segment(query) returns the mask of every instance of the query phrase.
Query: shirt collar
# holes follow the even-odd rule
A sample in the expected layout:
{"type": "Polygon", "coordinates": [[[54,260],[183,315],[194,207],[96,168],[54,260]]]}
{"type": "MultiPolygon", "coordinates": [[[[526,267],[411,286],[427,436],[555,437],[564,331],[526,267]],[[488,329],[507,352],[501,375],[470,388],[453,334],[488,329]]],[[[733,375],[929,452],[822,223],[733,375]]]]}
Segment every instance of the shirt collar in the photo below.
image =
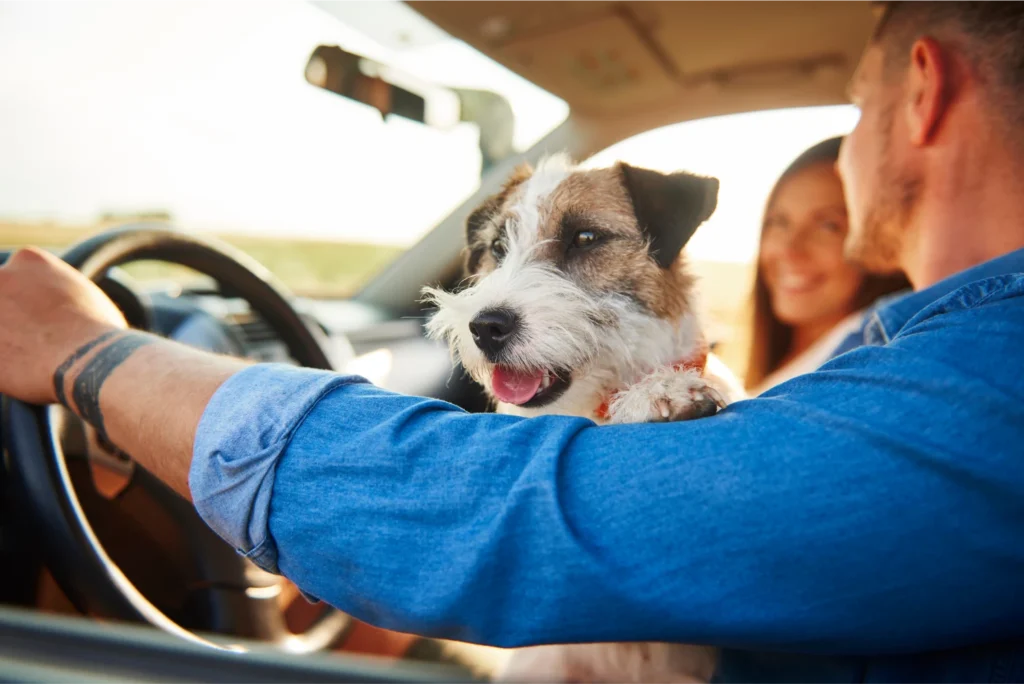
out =
{"type": "Polygon", "coordinates": [[[917,313],[930,304],[968,283],[1002,275],[1024,272],[1024,249],[1019,249],[955,274],[921,291],[897,293],[880,299],[869,314],[864,331],[865,341],[870,344],[884,344],[917,313]]]}

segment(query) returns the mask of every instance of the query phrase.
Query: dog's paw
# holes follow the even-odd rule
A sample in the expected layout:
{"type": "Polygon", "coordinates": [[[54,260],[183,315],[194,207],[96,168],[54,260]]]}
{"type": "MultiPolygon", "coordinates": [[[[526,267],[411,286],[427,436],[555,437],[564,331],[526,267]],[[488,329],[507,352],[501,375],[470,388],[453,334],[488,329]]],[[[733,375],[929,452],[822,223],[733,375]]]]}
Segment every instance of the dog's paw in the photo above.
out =
{"type": "Polygon", "coordinates": [[[697,370],[687,370],[659,369],[614,396],[609,406],[609,418],[611,423],[615,424],[688,420],[713,415],[717,412],[718,408],[725,406],[725,399],[697,370]]]}

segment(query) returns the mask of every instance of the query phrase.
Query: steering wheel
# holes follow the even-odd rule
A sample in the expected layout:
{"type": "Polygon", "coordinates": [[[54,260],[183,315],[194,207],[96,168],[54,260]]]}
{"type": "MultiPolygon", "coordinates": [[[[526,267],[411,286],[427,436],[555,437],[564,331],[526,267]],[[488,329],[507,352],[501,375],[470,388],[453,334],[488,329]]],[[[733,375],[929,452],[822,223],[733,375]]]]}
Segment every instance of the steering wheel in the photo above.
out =
{"type": "MultiPolygon", "coordinates": [[[[102,496],[94,486],[89,459],[69,457],[64,451],[70,434],[84,435],[82,424],[60,406],[38,407],[3,397],[2,429],[15,511],[23,511],[54,579],[79,611],[101,617],[149,623],[172,634],[218,648],[235,648],[219,637],[201,638],[197,631],[269,642],[289,651],[303,653],[327,648],[338,642],[354,623],[348,615],[330,607],[301,633],[291,633],[279,597],[283,582],[240,556],[207,527],[190,504],[135,463],[126,486],[113,497],[102,496]]],[[[273,330],[297,362],[308,367],[330,369],[322,332],[302,321],[286,292],[261,265],[227,245],[161,225],[135,224],[105,232],[72,246],[62,257],[96,283],[113,267],[138,260],[157,260],[189,267],[218,281],[222,289],[242,298],[273,330]]]]}

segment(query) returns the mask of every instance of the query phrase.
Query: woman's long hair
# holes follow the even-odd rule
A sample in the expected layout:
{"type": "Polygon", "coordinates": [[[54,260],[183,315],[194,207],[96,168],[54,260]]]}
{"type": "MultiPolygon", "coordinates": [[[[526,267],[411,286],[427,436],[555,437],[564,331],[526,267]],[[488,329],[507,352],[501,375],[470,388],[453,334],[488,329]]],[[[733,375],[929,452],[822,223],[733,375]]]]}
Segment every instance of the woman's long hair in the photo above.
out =
{"type": "MultiPolygon", "coordinates": [[[[765,378],[778,369],[790,346],[792,338],[792,327],[779,320],[772,311],[769,295],[761,266],[759,250],[752,299],[752,316],[749,353],[744,385],[748,390],[758,386],[765,378]]],[[[835,164],[843,137],[834,137],[816,144],[797,157],[782,173],[770,192],[765,207],[765,215],[772,204],[779,189],[785,181],[800,171],[820,163],[835,164]]],[[[854,302],[854,310],[866,307],[880,296],[908,288],[910,284],[902,274],[880,276],[866,273],[854,302]]],[[[764,218],[761,223],[763,236],[764,218]]]]}

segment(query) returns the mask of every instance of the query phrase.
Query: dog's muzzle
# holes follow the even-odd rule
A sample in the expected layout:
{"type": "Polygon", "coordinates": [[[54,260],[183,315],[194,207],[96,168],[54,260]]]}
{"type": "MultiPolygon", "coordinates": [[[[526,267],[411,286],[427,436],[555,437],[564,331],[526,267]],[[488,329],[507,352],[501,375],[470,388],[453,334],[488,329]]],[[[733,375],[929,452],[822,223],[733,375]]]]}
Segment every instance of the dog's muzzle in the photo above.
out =
{"type": "Polygon", "coordinates": [[[519,318],[514,311],[504,308],[483,310],[468,324],[474,342],[488,360],[494,363],[498,362],[502,352],[514,338],[519,328],[519,318]]]}

